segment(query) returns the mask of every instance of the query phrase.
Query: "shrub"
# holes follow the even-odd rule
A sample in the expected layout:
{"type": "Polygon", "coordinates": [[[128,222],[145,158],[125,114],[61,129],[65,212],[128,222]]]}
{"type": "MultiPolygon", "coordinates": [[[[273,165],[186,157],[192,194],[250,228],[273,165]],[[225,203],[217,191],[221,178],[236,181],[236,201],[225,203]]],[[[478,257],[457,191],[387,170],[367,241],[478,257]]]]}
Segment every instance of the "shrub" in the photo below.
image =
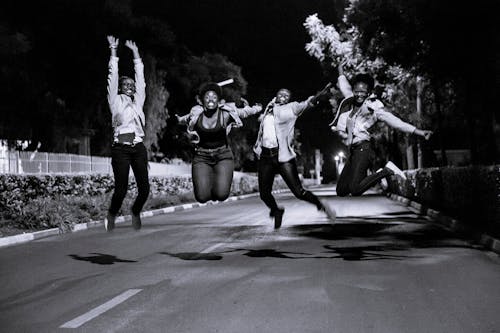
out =
{"type": "Polygon", "coordinates": [[[408,179],[404,182],[390,181],[389,192],[395,193],[424,204],[432,208],[440,210],[451,216],[459,219],[473,227],[500,235],[500,166],[470,166],[468,167],[449,167],[425,169],[407,172],[408,179]]]}
{"type": "MultiPolygon", "coordinates": [[[[4,220],[18,228],[33,230],[38,230],[57,227],[64,231],[69,230],[74,224],[104,219],[107,213],[114,185],[114,178],[109,175],[18,175],[0,174],[0,220],[4,220]]],[[[150,177],[150,196],[144,207],[145,211],[194,201],[191,177],[150,177]]],[[[257,176],[244,175],[235,177],[231,190],[231,195],[236,195],[258,191],[257,176]]],[[[127,195],[124,200],[120,213],[124,215],[130,214],[130,209],[137,194],[137,186],[133,177],[130,178],[127,195]]],[[[274,188],[282,188],[287,185],[278,177],[274,188]]]]}

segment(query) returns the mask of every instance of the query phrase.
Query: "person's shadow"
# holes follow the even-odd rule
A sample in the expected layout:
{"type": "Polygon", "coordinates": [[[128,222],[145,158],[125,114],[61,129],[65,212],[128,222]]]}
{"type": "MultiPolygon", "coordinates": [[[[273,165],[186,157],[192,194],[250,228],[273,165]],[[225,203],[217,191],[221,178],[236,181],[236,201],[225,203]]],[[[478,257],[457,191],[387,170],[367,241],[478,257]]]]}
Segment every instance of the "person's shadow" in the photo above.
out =
{"type": "Polygon", "coordinates": [[[67,255],[70,257],[76,260],[85,261],[90,262],[94,264],[105,265],[111,265],[115,263],[122,262],[129,263],[138,262],[136,261],[117,258],[116,256],[106,254],[96,253],[90,253],[95,255],[91,256],[81,256],[74,254],[67,255]]]}

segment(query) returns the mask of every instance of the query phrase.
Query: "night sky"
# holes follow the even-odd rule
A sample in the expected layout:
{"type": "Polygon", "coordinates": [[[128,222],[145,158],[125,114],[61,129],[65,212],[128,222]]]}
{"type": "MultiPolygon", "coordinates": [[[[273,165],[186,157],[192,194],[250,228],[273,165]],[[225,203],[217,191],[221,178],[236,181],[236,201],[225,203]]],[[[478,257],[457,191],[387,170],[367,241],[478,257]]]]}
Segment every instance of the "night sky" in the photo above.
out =
{"type": "Polygon", "coordinates": [[[326,24],[338,21],[343,5],[343,1],[325,0],[243,0],[234,1],[214,0],[173,0],[165,1],[147,0],[138,2],[135,9],[168,22],[179,42],[186,45],[198,56],[206,52],[220,53],[228,56],[229,60],[241,67],[244,78],[248,81],[247,97],[253,102],[267,102],[255,99],[270,99],[280,87],[286,87],[292,90],[297,99],[306,97],[322,87],[329,80],[323,74],[319,62],[307,54],[304,48],[306,43],[310,41],[303,24],[308,15],[318,13],[326,24]]]}

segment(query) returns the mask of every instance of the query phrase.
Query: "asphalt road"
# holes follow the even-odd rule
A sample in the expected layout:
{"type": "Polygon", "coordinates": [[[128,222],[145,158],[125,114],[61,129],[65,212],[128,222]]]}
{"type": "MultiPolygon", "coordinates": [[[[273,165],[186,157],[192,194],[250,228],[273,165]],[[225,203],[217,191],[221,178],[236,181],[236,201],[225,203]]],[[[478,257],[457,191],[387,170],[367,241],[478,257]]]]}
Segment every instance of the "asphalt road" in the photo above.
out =
{"type": "Polygon", "coordinates": [[[315,191],[336,208],[338,217],[333,225],[324,213],[286,193],[277,197],[286,208],[283,227],[275,232],[266,209],[258,197],[143,219],[143,230],[135,233],[129,224],[121,224],[110,235],[101,229],[93,229],[0,249],[0,332],[218,332],[222,333],[269,332],[379,332],[383,333],[426,332],[500,332],[500,258],[455,236],[400,204],[377,194],[355,198],[337,198],[329,188],[315,191]]]}

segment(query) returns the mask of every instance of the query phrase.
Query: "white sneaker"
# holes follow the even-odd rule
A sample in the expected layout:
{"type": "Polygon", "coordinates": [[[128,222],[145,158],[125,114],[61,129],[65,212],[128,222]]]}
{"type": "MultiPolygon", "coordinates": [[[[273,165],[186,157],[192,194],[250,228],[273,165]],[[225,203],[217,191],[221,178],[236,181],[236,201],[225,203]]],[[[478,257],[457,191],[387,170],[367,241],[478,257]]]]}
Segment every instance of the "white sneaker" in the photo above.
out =
{"type": "Polygon", "coordinates": [[[396,166],[393,162],[389,161],[388,161],[386,165],[384,166],[394,172],[394,174],[399,176],[404,180],[408,179],[407,178],[403,171],[396,166]]]}
{"type": "Polygon", "coordinates": [[[328,203],[325,199],[321,200],[320,201],[322,205],[322,206],[320,210],[324,211],[331,223],[334,223],[336,219],[336,214],[337,216],[336,210],[330,205],[328,203]]]}
{"type": "MultiPolygon", "coordinates": [[[[380,186],[384,191],[388,189],[388,183],[386,178],[382,178],[380,181],[380,186]]],[[[383,171],[383,168],[379,168],[375,173],[379,173],[379,172],[383,171]]]]}

